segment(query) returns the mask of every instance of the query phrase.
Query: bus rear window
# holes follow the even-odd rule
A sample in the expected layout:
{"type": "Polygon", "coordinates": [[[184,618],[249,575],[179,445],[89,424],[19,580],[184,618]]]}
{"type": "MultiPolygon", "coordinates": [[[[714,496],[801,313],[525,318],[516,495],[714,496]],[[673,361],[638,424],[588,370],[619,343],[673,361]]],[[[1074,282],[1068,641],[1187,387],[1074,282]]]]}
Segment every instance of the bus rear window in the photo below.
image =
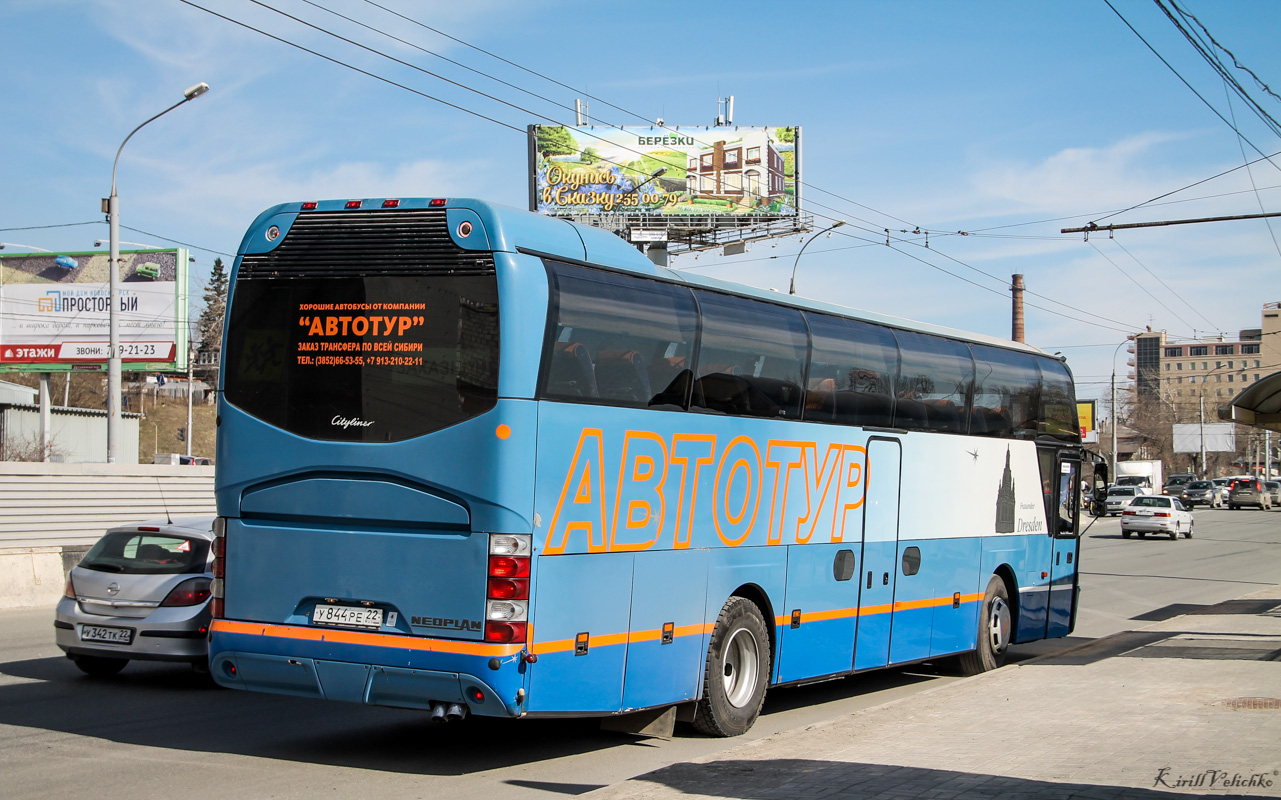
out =
{"type": "Polygon", "coordinates": [[[224,360],[225,400],[258,418],[290,432],[313,439],[358,442],[396,442],[442,429],[492,409],[496,403],[499,348],[497,288],[495,275],[408,274],[347,275],[238,280],[231,303],[224,360]]]}

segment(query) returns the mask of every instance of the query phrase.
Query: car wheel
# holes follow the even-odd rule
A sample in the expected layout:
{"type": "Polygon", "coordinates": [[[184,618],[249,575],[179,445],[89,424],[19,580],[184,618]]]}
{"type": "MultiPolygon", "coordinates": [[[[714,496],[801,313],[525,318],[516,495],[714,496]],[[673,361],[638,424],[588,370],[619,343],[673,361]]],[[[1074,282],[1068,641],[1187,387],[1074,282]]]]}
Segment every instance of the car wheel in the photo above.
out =
{"type": "Polygon", "coordinates": [[[1146,538],[1146,532],[1140,531],[1138,534],[1139,538],[1146,538]]]}
{"type": "Polygon", "coordinates": [[[1188,539],[1193,538],[1193,530],[1194,522],[1190,521],[1187,531],[1186,530],[1185,535],[1188,539]]]}
{"type": "Polygon", "coordinates": [[[706,662],[703,696],[698,703],[694,721],[695,728],[708,735],[723,737],[736,736],[746,732],[754,724],[763,703],[770,672],[770,645],[765,622],[757,606],[746,597],[732,596],[723,607],[710,638],[706,662]]]}
{"type": "Polygon", "coordinates": [[[1013,628],[1013,614],[1009,604],[1008,591],[1002,578],[995,575],[990,579],[984,598],[975,650],[959,656],[958,662],[963,675],[974,675],[998,668],[1004,664],[1013,628]]]}
{"type": "Polygon", "coordinates": [[[1170,540],[1178,540],[1180,533],[1180,524],[1176,522],[1174,530],[1170,532],[1170,540]]]}
{"type": "Polygon", "coordinates": [[[80,655],[72,656],[72,661],[83,672],[94,677],[110,677],[120,672],[128,664],[128,659],[80,655]]]}
{"type": "Polygon", "coordinates": [[[1123,538],[1131,538],[1131,532],[1127,530],[1122,530],[1122,534],[1123,538]]]}

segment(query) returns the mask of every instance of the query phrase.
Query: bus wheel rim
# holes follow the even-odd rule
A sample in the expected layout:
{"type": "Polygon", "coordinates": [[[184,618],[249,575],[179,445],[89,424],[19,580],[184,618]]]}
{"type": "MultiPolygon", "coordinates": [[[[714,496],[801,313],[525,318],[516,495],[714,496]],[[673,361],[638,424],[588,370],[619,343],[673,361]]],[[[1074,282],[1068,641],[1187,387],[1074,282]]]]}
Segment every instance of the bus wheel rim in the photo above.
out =
{"type": "Polygon", "coordinates": [[[746,628],[740,628],[731,635],[725,649],[723,683],[726,699],[735,708],[744,708],[753,696],[758,676],[758,647],[755,637],[746,628]]]}
{"type": "Polygon", "coordinates": [[[1009,643],[1009,633],[1011,621],[1010,610],[1004,599],[998,596],[993,598],[989,620],[989,635],[992,648],[994,652],[999,653],[1004,652],[1009,643]]]}

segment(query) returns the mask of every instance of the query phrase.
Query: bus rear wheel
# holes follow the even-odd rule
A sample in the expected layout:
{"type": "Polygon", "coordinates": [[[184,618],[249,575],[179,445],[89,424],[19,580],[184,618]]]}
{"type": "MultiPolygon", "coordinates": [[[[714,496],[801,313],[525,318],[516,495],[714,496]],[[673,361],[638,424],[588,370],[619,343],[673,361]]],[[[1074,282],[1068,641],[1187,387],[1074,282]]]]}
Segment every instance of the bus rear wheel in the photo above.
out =
{"type": "Polygon", "coordinates": [[[990,580],[984,596],[976,649],[960,656],[958,660],[961,672],[966,675],[974,675],[995,669],[1004,665],[1007,649],[1012,637],[1013,617],[1006,586],[1001,577],[994,575],[990,580]]]}
{"type": "Polygon", "coordinates": [[[694,727],[707,735],[725,737],[741,735],[751,728],[762,707],[770,672],[770,648],[767,629],[760,611],[752,601],[740,596],[732,596],[722,609],[710,638],[706,662],[703,695],[697,706],[694,727]]]}

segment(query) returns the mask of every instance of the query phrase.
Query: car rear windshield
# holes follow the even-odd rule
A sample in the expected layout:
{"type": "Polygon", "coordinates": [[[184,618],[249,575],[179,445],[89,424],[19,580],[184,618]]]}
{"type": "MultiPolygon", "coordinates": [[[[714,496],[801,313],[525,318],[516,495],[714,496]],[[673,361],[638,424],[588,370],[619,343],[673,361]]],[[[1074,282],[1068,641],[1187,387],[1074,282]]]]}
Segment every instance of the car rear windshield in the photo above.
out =
{"type": "Polygon", "coordinates": [[[210,542],[200,538],[190,538],[177,535],[138,531],[109,532],[93,546],[80,563],[80,567],[99,571],[129,574],[176,574],[205,572],[210,542]]]}
{"type": "Polygon", "coordinates": [[[1115,496],[1132,496],[1136,494],[1136,490],[1131,487],[1116,487],[1110,491],[1109,494],[1115,496]]]}
{"type": "Polygon", "coordinates": [[[1132,507],[1168,507],[1172,504],[1169,498],[1154,496],[1139,496],[1129,505],[1132,507]]]}
{"type": "Polygon", "coordinates": [[[1208,481],[1193,481],[1187,485],[1187,489],[1208,489],[1213,487],[1212,483],[1208,481]]]}

